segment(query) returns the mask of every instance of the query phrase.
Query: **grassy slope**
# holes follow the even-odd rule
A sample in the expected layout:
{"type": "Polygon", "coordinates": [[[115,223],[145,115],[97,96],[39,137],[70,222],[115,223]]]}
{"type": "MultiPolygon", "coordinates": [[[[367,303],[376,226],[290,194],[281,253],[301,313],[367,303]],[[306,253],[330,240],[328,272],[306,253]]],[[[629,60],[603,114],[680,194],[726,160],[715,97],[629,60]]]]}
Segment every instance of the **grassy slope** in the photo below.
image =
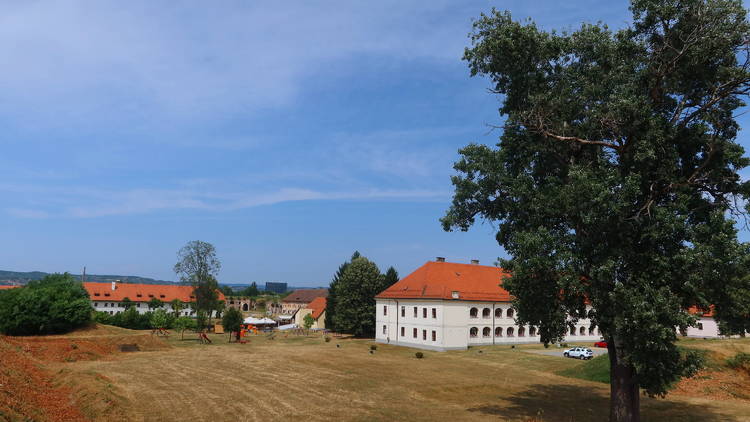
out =
{"type": "MultiPolygon", "coordinates": [[[[196,420],[397,420],[527,420],[535,417],[545,420],[599,421],[607,412],[609,390],[605,384],[557,375],[557,371],[580,370],[580,361],[523,352],[536,346],[473,348],[467,351],[425,352],[425,359],[415,359],[413,349],[380,344],[374,354],[369,353],[370,342],[363,340],[334,340],[327,344],[319,337],[252,337],[249,344],[227,344],[227,335],[214,336],[214,345],[200,345],[189,335],[190,340],[180,341],[177,335],[169,340],[176,348],[166,351],[129,354],[123,359],[66,364],[70,370],[101,376],[114,386],[114,393],[126,401],[126,420],[173,420],[177,418],[196,420]]],[[[740,420],[750,413],[750,402],[718,402],[699,398],[670,395],[666,400],[643,398],[644,420],[672,420],[697,421],[740,420]]],[[[583,364],[599,365],[593,360],[583,364]]]]}

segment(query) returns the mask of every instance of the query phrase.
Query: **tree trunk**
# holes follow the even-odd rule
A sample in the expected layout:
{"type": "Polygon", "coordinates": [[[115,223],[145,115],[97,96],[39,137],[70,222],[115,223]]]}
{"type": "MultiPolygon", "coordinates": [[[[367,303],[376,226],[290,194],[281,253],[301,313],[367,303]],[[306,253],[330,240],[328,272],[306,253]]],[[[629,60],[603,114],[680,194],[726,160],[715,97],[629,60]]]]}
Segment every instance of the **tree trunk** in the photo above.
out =
{"type": "Polygon", "coordinates": [[[610,383],[611,387],[610,408],[609,422],[640,422],[640,400],[638,383],[635,369],[630,365],[624,363],[622,356],[618,353],[617,348],[618,341],[615,339],[611,339],[615,341],[608,342],[608,353],[610,361],[610,383]]]}

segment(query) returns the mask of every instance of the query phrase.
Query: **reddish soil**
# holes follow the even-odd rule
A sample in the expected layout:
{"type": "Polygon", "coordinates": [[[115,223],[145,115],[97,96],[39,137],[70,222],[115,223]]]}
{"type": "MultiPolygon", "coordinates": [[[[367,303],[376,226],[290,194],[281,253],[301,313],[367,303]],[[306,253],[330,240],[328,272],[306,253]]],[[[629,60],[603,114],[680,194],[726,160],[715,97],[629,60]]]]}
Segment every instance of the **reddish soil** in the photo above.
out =
{"type": "Polygon", "coordinates": [[[699,372],[693,377],[681,380],[677,385],[670,393],[671,394],[696,397],[720,401],[724,401],[728,400],[750,402],[750,376],[746,373],[742,371],[727,370],[719,371],[704,370],[699,372]]]}
{"type": "Polygon", "coordinates": [[[112,359],[121,354],[120,344],[135,344],[140,351],[165,349],[170,347],[159,339],[148,334],[126,330],[113,331],[109,328],[95,326],[63,336],[14,337],[0,336],[0,420],[68,421],[83,421],[87,420],[77,400],[81,393],[67,387],[60,380],[62,372],[60,363],[88,360],[112,359]]]}
{"type": "Polygon", "coordinates": [[[65,388],[54,386],[51,374],[44,370],[36,360],[3,339],[0,339],[0,354],[2,358],[2,364],[0,368],[0,419],[13,420],[75,421],[86,421],[81,411],[73,404],[72,392],[65,388]]]}

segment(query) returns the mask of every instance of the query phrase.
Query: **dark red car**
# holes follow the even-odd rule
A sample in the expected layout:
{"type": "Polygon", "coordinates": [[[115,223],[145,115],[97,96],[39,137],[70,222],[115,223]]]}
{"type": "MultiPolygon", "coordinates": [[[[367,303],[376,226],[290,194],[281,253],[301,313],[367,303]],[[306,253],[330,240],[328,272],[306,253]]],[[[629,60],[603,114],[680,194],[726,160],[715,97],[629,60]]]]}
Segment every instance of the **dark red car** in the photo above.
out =
{"type": "Polygon", "coordinates": [[[605,341],[599,341],[594,343],[594,347],[607,348],[607,342],[605,341]]]}

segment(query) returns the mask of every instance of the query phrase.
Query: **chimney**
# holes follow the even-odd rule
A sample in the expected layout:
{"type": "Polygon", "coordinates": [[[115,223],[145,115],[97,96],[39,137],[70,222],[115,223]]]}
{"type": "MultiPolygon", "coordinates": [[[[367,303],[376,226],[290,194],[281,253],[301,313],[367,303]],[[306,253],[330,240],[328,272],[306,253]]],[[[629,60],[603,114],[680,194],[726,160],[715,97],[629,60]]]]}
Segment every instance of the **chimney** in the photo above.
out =
{"type": "Polygon", "coordinates": [[[114,291],[116,290],[116,281],[112,281],[111,284],[111,290],[114,291]]]}
{"type": "Polygon", "coordinates": [[[445,257],[436,257],[436,262],[445,262],[445,257]]]}
{"type": "Polygon", "coordinates": [[[477,259],[472,259],[471,262],[471,264],[476,265],[480,264],[479,263],[479,260],[477,259]]]}

